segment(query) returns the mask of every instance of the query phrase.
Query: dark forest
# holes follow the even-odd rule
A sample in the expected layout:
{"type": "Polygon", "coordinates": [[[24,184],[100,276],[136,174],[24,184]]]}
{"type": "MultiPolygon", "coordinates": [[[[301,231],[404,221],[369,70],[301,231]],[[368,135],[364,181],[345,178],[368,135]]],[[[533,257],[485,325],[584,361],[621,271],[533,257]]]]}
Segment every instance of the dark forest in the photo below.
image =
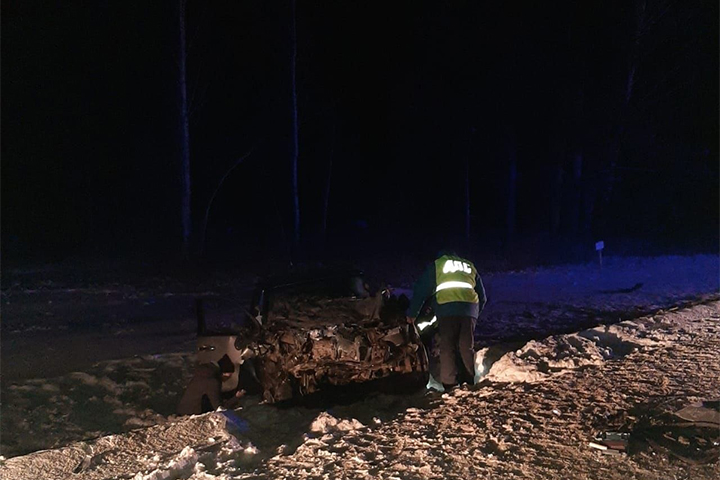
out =
{"type": "Polygon", "coordinates": [[[258,254],[323,256],[323,252],[396,251],[461,239],[479,249],[507,255],[524,249],[529,255],[557,254],[553,260],[578,260],[594,253],[594,242],[604,239],[610,252],[640,254],[718,250],[718,2],[710,1],[463,2],[179,1],[169,2],[4,2],[2,22],[2,249],[5,262],[54,261],[78,257],[174,257],[243,258],[258,254]],[[292,168],[297,138],[297,169],[292,168]]]}

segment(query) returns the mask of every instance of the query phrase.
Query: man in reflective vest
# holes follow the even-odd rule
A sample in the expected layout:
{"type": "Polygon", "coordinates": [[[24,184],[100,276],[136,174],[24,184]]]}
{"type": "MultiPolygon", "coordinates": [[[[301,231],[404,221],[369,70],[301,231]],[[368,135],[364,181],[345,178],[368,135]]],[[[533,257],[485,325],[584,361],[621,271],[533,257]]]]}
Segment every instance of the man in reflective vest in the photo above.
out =
{"type": "Polygon", "coordinates": [[[432,306],[439,323],[440,343],[440,357],[441,381],[446,391],[464,381],[472,383],[474,375],[474,342],[473,333],[477,319],[486,302],[486,296],[483,284],[473,263],[459,256],[454,252],[443,251],[437,259],[429,265],[414,286],[413,296],[408,312],[407,322],[413,323],[419,314],[424,302],[432,297],[432,306]],[[456,357],[459,352],[465,371],[458,372],[456,357]]]}

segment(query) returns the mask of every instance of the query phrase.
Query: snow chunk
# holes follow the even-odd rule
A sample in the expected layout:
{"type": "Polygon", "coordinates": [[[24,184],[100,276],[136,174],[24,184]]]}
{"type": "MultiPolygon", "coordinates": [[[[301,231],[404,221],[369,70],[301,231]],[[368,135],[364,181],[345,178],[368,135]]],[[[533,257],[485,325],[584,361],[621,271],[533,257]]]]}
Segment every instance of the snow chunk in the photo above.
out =
{"type": "Polygon", "coordinates": [[[80,382],[90,386],[99,386],[104,388],[113,394],[118,395],[123,394],[123,388],[117,383],[106,377],[99,378],[96,376],[83,372],[74,372],[69,375],[71,377],[80,381],[80,382]]]}
{"type": "Polygon", "coordinates": [[[313,432],[326,434],[337,431],[350,431],[365,427],[362,423],[355,419],[346,420],[348,419],[339,420],[326,412],[322,412],[311,424],[310,429],[313,432]]]}
{"type": "Polygon", "coordinates": [[[483,377],[488,373],[484,365],[486,356],[489,349],[488,347],[479,350],[475,352],[474,363],[474,383],[478,383],[482,377],[483,377]]]}
{"type": "Polygon", "coordinates": [[[136,474],[133,480],[164,480],[172,478],[189,477],[195,469],[198,459],[198,455],[192,447],[187,446],[164,467],[160,467],[145,475],[141,473],[136,474]]]}
{"type": "Polygon", "coordinates": [[[244,450],[243,453],[247,455],[254,455],[259,453],[259,449],[256,447],[250,442],[248,442],[247,445],[244,450]]]}

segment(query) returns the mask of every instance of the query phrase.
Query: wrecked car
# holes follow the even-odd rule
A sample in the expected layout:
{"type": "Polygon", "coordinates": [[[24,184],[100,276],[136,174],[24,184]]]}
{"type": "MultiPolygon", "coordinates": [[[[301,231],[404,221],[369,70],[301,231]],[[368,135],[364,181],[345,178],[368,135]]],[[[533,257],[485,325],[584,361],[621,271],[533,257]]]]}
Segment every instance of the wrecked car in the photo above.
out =
{"type": "Polygon", "coordinates": [[[324,393],[348,391],[411,391],[425,387],[429,379],[428,357],[418,331],[404,319],[409,300],[403,295],[395,296],[390,289],[373,289],[364,281],[362,271],[316,271],[266,278],[257,283],[249,308],[238,308],[239,325],[208,328],[203,301],[198,301],[198,363],[213,362],[227,354],[235,364],[235,371],[222,385],[223,393],[243,389],[250,393],[258,393],[266,403],[287,402],[315,397],[324,393]]]}

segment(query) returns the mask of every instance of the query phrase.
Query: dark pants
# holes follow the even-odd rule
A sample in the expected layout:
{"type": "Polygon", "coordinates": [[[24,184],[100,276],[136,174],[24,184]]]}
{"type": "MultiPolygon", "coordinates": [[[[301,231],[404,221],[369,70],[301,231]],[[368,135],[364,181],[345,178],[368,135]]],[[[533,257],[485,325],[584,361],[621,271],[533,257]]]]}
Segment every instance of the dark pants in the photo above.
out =
{"type": "Polygon", "coordinates": [[[441,382],[445,385],[453,385],[465,381],[472,383],[474,376],[474,342],[473,335],[476,319],[469,316],[449,316],[447,317],[439,317],[440,351],[441,382]],[[458,371],[457,357],[459,353],[465,371],[458,371]]]}

